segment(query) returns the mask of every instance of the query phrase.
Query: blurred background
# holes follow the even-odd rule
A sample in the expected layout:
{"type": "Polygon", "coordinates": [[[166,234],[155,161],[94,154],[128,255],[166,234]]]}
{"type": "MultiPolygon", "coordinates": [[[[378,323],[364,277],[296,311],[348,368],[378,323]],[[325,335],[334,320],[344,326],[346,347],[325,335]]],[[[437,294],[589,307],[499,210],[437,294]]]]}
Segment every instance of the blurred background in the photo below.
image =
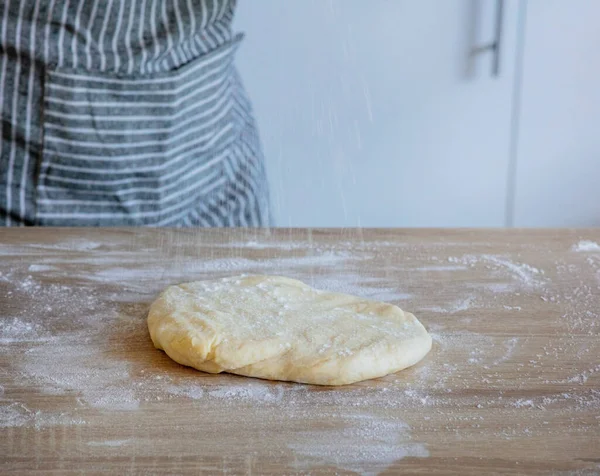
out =
{"type": "Polygon", "coordinates": [[[254,104],[266,158],[276,225],[282,226],[453,226],[501,227],[506,226],[600,226],[600,0],[240,0],[235,27],[247,35],[236,60],[254,104]]]}

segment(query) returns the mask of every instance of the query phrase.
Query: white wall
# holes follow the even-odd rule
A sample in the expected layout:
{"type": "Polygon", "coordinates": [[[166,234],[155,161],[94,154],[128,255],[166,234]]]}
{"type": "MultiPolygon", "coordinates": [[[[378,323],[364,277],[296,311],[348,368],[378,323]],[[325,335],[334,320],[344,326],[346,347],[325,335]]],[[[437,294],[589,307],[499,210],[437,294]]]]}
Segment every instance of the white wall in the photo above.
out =
{"type": "Polygon", "coordinates": [[[506,0],[501,77],[493,78],[489,75],[490,56],[476,59],[474,76],[464,74],[471,33],[476,44],[492,38],[495,0],[240,0],[235,28],[248,33],[238,55],[238,64],[255,107],[266,157],[277,225],[287,226],[502,226],[513,220],[516,225],[599,224],[596,203],[600,203],[598,181],[600,70],[596,49],[600,42],[600,4],[599,0],[506,0]],[[528,11],[524,65],[522,78],[517,69],[519,20],[527,3],[528,11]],[[512,188],[511,150],[516,153],[516,187],[512,188]],[[515,86],[521,93],[521,102],[515,102],[515,86]]]}
{"type": "Polygon", "coordinates": [[[527,7],[523,80],[522,84],[516,184],[515,221],[516,226],[600,226],[600,0],[528,0],[527,7]]]}

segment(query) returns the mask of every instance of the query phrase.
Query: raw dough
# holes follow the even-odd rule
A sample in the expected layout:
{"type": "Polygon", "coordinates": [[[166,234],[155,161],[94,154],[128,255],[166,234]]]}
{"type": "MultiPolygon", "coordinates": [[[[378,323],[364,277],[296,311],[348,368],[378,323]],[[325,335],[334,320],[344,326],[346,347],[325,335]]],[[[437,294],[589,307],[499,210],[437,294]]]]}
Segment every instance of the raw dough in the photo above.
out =
{"type": "Polygon", "coordinates": [[[211,373],[227,372],[252,377],[325,385],[342,385],[386,375],[413,365],[422,359],[431,348],[431,337],[415,316],[395,306],[347,295],[316,290],[297,280],[274,276],[251,275],[182,284],[168,287],[152,305],[148,317],[148,326],[153,343],[178,363],[211,373]]]}

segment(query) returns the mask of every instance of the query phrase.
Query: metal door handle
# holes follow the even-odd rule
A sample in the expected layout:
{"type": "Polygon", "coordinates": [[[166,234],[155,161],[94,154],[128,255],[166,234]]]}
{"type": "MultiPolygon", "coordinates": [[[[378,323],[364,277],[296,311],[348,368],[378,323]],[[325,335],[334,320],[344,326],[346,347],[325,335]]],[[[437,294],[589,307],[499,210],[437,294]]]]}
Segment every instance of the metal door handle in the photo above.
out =
{"type": "Polygon", "coordinates": [[[472,51],[472,56],[476,56],[483,53],[492,52],[493,56],[492,67],[492,75],[496,77],[500,76],[501,54],[501,49],[503,33],[504,13],[504,4],[505,0],[496,0],[496,7],[495,30],[494,39],[491,43],[475,47],[472,51]]]}

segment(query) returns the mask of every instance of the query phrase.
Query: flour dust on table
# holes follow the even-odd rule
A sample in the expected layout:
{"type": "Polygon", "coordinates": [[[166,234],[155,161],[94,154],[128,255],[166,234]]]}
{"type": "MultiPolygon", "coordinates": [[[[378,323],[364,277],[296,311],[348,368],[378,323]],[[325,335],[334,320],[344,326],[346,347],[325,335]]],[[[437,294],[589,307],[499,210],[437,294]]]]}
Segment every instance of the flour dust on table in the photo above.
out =
{"type": "Polygon", "coordinates": [[[201,230],[56,230],[15,229],[2,232],[0,248],[0,473],[44,470],[62,472],[111,467],[117,472],[180,473],[183,466],[210,473],[220,472],[266,474],[376,473],[421,472],[429,474],[488,474],[493,473],[598,474],[600,392],[600,232],[592,230],[522,231],[424,230],[201,230]],[[434,340],[431,352],[420,363],[399,373],[346,386],[326,387],[246,378],[225,373],[213,375],[182,366],[154,348],[147,331],[148,306],[168,284],[219,278],[241,273],[286,275],[316,288],[390,302],[415,312],[434,340]]]}

